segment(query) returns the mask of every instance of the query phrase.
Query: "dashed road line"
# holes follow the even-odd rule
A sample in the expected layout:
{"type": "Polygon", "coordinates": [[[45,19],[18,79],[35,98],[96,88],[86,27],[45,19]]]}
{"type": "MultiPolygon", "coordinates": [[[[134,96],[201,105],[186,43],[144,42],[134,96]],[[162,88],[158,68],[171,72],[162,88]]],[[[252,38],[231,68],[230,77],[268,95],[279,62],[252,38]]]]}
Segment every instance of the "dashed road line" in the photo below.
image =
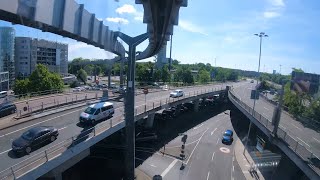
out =
{"type": "Polygon", "coordinates": [[[63,127],[57,130],[59,130],[60,131],[68,127],[69,126],[64,126],[66,127],[63,127]]]}
{"type": "Polygon", "coordinates": [[[298,137],[296,138],[298,139],[309,147],[311,146],[309,145],[301,139],[298,137]]]}
{"type": "Polygon", "coordinates": [[[203,126],[203,124],[200,124],[199,126],[192,128],[195,130],[203,126]]]}
{"type": "Polygon", "coordinates": [[[315,139],[319,144],[320,142],[318,139],[317,139],[313,137],[314,141],[315,139]]]}
{"type": "Polygon", "coordinates": [[[215,153],[214,151],[212,155],[211,161],[213,161],[215,153]]]}
{"type": "Polygon", "coordinates": [[[302,130],[302,129],[293,124],[292,123],[293,126],[300,130],[302,130]]]}
{"type": "Polygon", "coordinates": [[[210,170],[207,175],[207,179],[205,180],[209,180],[210,172],[210,170]]]}
{"type": "Polygon", "coordinates": [[[216,144],[218,144],[219,140],[219,139],[218,137],[216,144]]]}
{"type": "Polygon", "coordinates": [[[204,132],[199,139],[199,140],[192,151],[187,161],[186,162],[187,165],[189,161],[192,156],[194,151],[197,147],[199,143],[204,135],[208,130],[210,128],[207,128],[205,132],[204,130],[204,132]]]}
{"type": "Polygon", "coordinates": [[[211,133],[212,136],[213,134],[217,129],[216,127],[211,133]]]}

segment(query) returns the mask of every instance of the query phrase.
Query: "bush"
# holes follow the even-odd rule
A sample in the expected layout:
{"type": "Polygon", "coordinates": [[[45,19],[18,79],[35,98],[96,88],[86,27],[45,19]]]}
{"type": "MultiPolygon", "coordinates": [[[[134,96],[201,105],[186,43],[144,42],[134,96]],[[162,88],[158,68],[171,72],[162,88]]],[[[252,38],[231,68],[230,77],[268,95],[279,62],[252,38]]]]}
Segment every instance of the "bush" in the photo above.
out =
{"type": "Polygon", "coordinates": [[[70,88],[74,88],[79,86],[79,82],[78,81],[74,81],[70,84],[70,88]]]}

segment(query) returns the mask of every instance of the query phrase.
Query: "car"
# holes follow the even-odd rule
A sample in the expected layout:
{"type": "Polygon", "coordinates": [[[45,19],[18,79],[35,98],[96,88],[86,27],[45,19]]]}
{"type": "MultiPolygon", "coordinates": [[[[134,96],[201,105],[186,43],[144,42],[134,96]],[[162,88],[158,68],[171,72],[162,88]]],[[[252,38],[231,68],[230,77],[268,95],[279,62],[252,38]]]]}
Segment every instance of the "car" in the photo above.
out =
{"type": "Polygon", "coordinates": [[[80,123],[82,123],[87,124],[85,123],[90,123],[93,125],[98,121],[110,117],[114,114],[114,110],[113,103],[109,102],[100,102],[100,103],[89,105],[91,106],[87,107],[85,111],[81,113],[79,119],[80,123]]]}
{"type": "Polygon", "coordinates": [[[178,90],[173,91],[170,93],[170,97],[174,98],[181,97],[185,94],[184,93],[182,90],[178,89],[178,90]]]}
{"type": "Polygon", "coordinates": [[[73,90],[73,92],[81,92],[82,91],[86,89],[82,87],[75,87],[73,90]]]}
{"type": "Polygon", "coordinates": [[[112,93],[118,93],[122,94],[126,92],[126,87],[124,87],[120,88],[122,87],[118,87],[114,89],[113,88],[112,93]]]}
{"type": "Polygon", "coordinates": [[[7,103],[0,105],[0,117],[2,117],[15,113],[17,110],[16,105],[11,103],[7,103]]]}
{"type": "Polygon", "coordinates": [[[231,144],[233,141],[233,131],[231,130],[227,130],[223,133],[222,142],[222,143],[227,144],[231,144]]]}
{"type": "Polygon", "coordinates": [[[50,126],[37,126],[39,127],[34,127],[28,130],[22,134],[19,138],[15,139],[12,143],[12,151],[17,154],[19,154],[24,153],[29,154],[34,150],[44,145],[48,144],[48,142],[52,142],[56,140],[59,133],[57,128],[50,126]]]}
{"type": "Polygon", "coordinates": [[[251,80],[250,83],[254,83],[254,80],[251,80]]]}

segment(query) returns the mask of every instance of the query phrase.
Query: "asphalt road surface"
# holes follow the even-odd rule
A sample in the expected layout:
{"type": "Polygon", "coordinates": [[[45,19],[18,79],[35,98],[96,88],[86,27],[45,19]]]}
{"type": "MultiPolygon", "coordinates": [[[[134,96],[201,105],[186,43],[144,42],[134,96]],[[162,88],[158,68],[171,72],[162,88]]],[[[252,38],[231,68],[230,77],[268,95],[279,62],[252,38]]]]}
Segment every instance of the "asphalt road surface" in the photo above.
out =
{"type": "MultiPolygon", "coordinates": [[[[181,136],[179,136],[170,142],[165,146],[165,154],[162,154],[163,150],[154,154],[141,164],[138,168],[151,177],[155,175],[161,175],[166,180],[214,180],[218,179],[231,180],[235,179],[240,180],[245,179],[239,166],[234,157],[234,143],[230,145],[226,145],[221,142],[223,132],[227,129],[233,130],[230,119],[229,111],[221,113],[205,121],[184,133],[188,135],[185,150],[186,157],[183,161],[175,157],[180,154],[182,142],[181,141],[181,136]],[[185,164],[185,168],[181,171],[180,169],[183,162],[185,164]]],[[[239,138],[234,133],[234,142],[239,138]]],[[[138,161],[139,157],[137,157],[138,161]]]]}
{"type": "MultiPolygon", "coordinates": [[[[294,119],[286,113],[282,112],[281,117],[280,123],[279,127],[281,128],[291,135],[297,141],[304,146],[309,149],[318,157],[320,157],[320,134],[315,130],[311,128],[305,126],[298,121],[294,119]]],[[[250,83],[249,81],[246,83],[244,83],[240,86],[234,87],[234,91],[236,96],[238,97],[249,106],[253,107],[253,100],[250,99],[250,91],[255,88],[256,83],[250,83]]],[[[256,103],[255,110],[270,120],[272,119],[274,109],[273,105],[262,98],[260,98],[256,103]]]]}
{"type": "MultiPolygon", "coordinates": [[[[69,138],[78,134],[85,129],[78,125],[80,113],[84,110],[85,107],[81,108],[75,109],[65,111],[47,116],[39,119],[37,119],[24,123],[5,129],[1,130],[0,135],[0,172],[5,169],[20,162],[21,161],[33,155],[51,147],[69,138]],[[11,150],[11,144],[13,140],[17,138],[25,131],[36,126],[53,126],[59,129],[59,135],[56,141],[43,147],[33,151],[28,155],[18,158],[14,156],[11,150]]],[[[147,102],[159,101],[169,97],[170,91],[160,91],[162,92],[151,93],[147,95],[147,102]]],[[[218,85],[212,85],[197,87],[188,88],[184,89],[185,94],[207,88],[219,88],[224,87],[228,84],[218,85]]],[[[115,112],[114,117],[123,116],[123,112],[124,110],[122,101],[110,101],[114,103],[115,108],[115,112]]],[[[137,95],[135,99],[135,103],[136,107],[144,106],[145,95],[137,95]]],[[[231,84],[236,87],[246,82],[240,82],[238,83],[228,83],[229,85],[231,84]]],[[[109,123],[108,120],[100,123],[109,123]]]]}

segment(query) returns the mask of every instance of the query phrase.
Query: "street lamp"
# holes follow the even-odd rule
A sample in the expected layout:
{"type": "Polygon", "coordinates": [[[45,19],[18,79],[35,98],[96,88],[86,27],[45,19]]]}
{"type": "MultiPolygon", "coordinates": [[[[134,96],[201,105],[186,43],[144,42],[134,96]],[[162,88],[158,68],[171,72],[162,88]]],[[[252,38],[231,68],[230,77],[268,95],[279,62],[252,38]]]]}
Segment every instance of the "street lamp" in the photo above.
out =
{"type": "MultiPolygon", "coordinates": [[[[264,37],[268,37],[268,35],[263,32],[258,33],[260,34],[254,34],[254,35],[259,37],[260,39],[260,45],[259,56],[258,73],[257,83],[256,83],[254,95],[254,101],[252,113],[254,115],[255,106],[256,102],[256,96],[259,79],[260,73],[260,68],[261,54],[262,38],[264,37]]],[[[245,154],[245,150],[247,147],[247,145],[249,140],[250,130],[251,132],[252,121],[250,121],[249,127],[247,135],[247,139],[245,144],[245,148],[244,149],[243,154],[245,154]]]]}

